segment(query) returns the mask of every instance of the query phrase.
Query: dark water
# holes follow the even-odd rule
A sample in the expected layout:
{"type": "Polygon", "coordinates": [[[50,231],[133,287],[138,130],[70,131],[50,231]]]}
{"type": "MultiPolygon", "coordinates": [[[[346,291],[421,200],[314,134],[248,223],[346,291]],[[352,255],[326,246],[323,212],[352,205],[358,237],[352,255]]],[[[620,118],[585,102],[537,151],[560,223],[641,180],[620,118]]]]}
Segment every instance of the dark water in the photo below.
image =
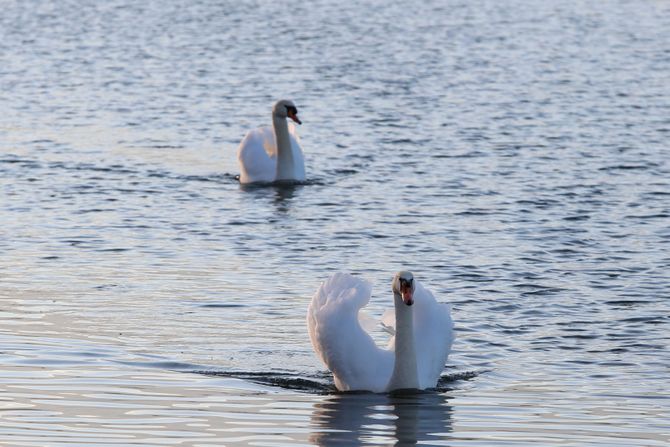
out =
{"type": "Polygon", "coordinates": [[[660,1],[549,2],[444,1],[440,2],[180,2],[5,2],[0,17],[0,297],[0,445],[59,445],[475,445],[664,446],[670,444],[670,146],[670,4],[660,1]],[[327,274],[342,270],[361,274],[374,283],[370,313],[380,315],[390,304],[389,279],[400,268],[409,269],[443,301],[452,302],[457,338],[438,391],[408,396],[333,393],[332,381],[312,353],[303,320],[310,297],[327,274]],[[241,188],[236,180],[235,148],[248,129],[269,123],[271,103],[283,97],[295,100],[304,123],[300,130],[307,162],[308,184],[281,188],[241,188]]]}

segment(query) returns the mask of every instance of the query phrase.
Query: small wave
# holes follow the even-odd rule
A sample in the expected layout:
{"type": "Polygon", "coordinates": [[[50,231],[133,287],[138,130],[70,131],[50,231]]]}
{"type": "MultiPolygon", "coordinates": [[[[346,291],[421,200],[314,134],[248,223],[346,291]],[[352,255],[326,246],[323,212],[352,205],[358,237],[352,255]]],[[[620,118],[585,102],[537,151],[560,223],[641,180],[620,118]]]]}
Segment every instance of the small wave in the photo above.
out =
{"type": "Polygon", "coordinates": [[[598,169],[601,171],[611,171],[622,170],[626,171],[631,170],[645,170],[651,168],[657,167],[660,165],[657,163],[649,163],[645,164],[634,164],[626,165],[626,164],[607,166],[598,169]]]}
{"type": "MultiPolygon", "coordinates": [[[[299,375],[290,373],[274,372],[217,371],[211,370],[195,370],[190,372],[203,375],[233,378],[244,380],[262,385],[274,386],[290,390],[321,394],[329,394],[340,393],[335,386],[331,374],[324,371],[311,376],[299,375]]],[[[444,392],[453,389],[453,382],[464,380],[469,380],[476,377],[481,373],[474,371],[460,371],[458,372],[443,374],[438,380],[437,386],[433,389],[428,391],[444,392]]]]}
{"type": "Polygon", "coordinates": [[[196,307],[205,308],[237,308],[246,307],[246,306],[242,304],[232,303],[209,303],[207,304],[200,304],[196,307]]]}
{"type": "Polygon", "coordinates": [[[337,391],[329,375],[324,374],[319,376],[307,377],[287,373],[271,372],[254,372],[236,371],[232,372],[224,371],[197,370],[189,372],[203,375],[233,378],[244,380],[263,385],[275,386],[286,389],[324,394],[328,394],[337,391]]]}
{"type": "Polygon", "coordinates": [[[644,305],[649,304],[649,301],[643,300],[612,300],[608,301],[605,301],[605,305],[606,304],[614,306],[619,306],[630,307],[638,305],[644,305]]]}
{"type": "Polygon", "coordinates": [[[123,365],[136,367],[149,368],[154,368],[178,371],[191,372],[194,366],[193,364],[175,361],[159,359],[154,360],[156,361],[147,360],[149,361],[117,361],[115,362],[123,365]]]}
{"type": "Polygon", "coordinates": [[[201,182],[220,183],[224,184],[228,183],[237,182],[239,179],[239,175],[232,174],[228,173],[221,173],[223,174],[205,175],[188,175],[178,176],[178,178],[186,181],[201,182]]]}
{"type": "MultiPolygon", "coordinates": [[[[204,175],[183,175],[168,171],[155,169],[142,170],[135,168],[130,168],[121,164],[101,165],[90,163],[77,163],[61,161],[51,162],[47,164],[43,164],[35,160],[24,158],[12,157],[10,158],[0,158],[0,163],[5,164],[18,164],[31,169],[40,169],[73,171],[88,172],[93,172],[114,175],[130,175],[141,177],[164,179],[179,180],[195,182],[229,183],[239,181],[239,175],[227,173],[204,175]]],[[[127,190],[129,193],[133,190],[127,190]]]]}
{"type": "MultiPolygon", "coordinates": [[[[317,185],[322,186],[326,184],[321,178],[313,178],[301,181],[291,180],[287,180],[272,182],[259,182],[240,184],[240,189],[244,191],[251,192],[269,188],[275,189],[279,191],[292,191],[304,186],[308,186],[317,185]]],[[[235,175],[234,180],[239,182],[239,175],[235,175]]]]}

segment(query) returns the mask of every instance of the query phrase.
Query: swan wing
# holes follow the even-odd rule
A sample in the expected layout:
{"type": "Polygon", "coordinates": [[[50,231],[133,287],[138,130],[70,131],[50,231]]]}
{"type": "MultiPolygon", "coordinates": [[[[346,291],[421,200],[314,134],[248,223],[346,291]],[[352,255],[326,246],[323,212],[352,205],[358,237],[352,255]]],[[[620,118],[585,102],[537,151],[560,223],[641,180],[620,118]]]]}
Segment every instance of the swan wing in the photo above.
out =
{"type": "Polygon", "coordinates": [[[276,155],[277,149],[274,134],[271,128],[267,127],[263,127],[249,131],[240,144],[237,152],[238,160],[240,167],[240,183],[271,182],[275,180],[276,174],[276,155]]]}
{"type": "Polygon", "coordinates": [[[395,309],[387,309],[382,316],[380,323],[382,330],[391,335],[391,336],[395,336],[395,309]]]}
{"type": "Polygon", "coordinates": [[[417,363],[419,384],[422,389],[435,387],[447,360],[453,341],[453,323],[450,311],[450,305],[445,303],[438,303],[432,293],[417,282],[414,294],[415,303],[414,320],[415,342],[415,350],[417,357],[417,363]]]}
{"type": "Polygon", "coordinates": [[[359,310],[368,303],[371,295],[371,285],[366,281],[344,273],[336,273],[322,283],[313,297],[307,313],[307,321],[310,338],[315,351],[321,360],[333,373],[336,387],[341,391],[362,390],[382,392],[388,383],[393,369],[393,353],[379,348],[369,334],[361,327],[358,316],[359,310]]]}
{"type": "Polygon", "coordinates": [[[296,127],[293,123],[289,123],[288,127],[289,131],[289,137],[291,144],[294,166],[293,170],[295,177],[294,179],[298,181],[303,181],[306,179],[304,161],[304,156],[301,144],[300,138],[297,132],[296,127]]]}

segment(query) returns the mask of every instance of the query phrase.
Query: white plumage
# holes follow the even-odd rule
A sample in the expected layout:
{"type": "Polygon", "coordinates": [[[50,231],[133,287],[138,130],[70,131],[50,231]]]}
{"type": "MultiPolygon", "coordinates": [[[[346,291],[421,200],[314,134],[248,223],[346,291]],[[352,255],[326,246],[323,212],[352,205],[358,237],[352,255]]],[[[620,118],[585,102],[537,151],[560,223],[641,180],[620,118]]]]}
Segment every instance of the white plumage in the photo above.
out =
{"type": "Polygon", "coordinates": [[[289,125],[285,119],[289,118],[300,124],[297,115],[297,109],[291,101],[281,100],[274,105],[272,117],[273,127],[262,127],[249,131],[239,145],[237,153],[240,170],[240,182],[244,184],[253,183],[269,183],[277,181],[305,181],[304,159],[299,137],[293,124],[289,125]]]}
{"type": "Polygon", "coordinates": [[[409,272],[399,272],[395,277],[393,285],[396,315],[385,315],[384,322],[390,332],[396,332],[386,349],[379,348],[371,337],[362,327],[359,321],[359,310],[368,303],[371,295],[371,285],[366,281],[344,273],[336,273],[322,283],[313,297],[307,315],[309,335],[316,353],[333,374],[336,387],[342,391],[365,390],[375,392],[385,392],[403,388],[414,388],[423,389],[435,387],[448,357],[453,339],[453,325],[448,304],[437,303],[432,293],[421,286],[409,272]],[[397,281],[405,275],[412,285],[414,304],[406,305],[398,292],[397,281]],[[400,378],[399,370],[404,363],[405,370],[416,371],[416,377],[412,379],[400,378]],[[411,348],[400,349],[396,359],[396,346],[403,344],[411,348]],[[397,324],[392,328],[394,318],[397,324]]]}

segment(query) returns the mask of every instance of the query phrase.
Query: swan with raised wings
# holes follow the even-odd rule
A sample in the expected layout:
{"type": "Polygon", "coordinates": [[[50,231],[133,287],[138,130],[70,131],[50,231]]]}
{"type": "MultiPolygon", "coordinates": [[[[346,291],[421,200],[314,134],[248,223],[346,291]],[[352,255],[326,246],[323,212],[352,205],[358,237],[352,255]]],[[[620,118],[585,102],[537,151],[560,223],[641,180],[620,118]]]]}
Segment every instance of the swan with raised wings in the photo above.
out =
{"type": "Polygon", "coordinates": [[[272,112],[272,128],[263,127],[249,131],[239,145],[237,154],[240,167],[240,182],[244,184],[255,183],[290,182],[299,182],[305,180],[305,173],[304,160],[299,138],[294,125],[288,126],[287,117],[301,125],[296,105],[291,100],[280,100],[274,104],[272,112]]]}
{"type": "Polygon", "coordinates": [[[437,303],[432,293],[415,280],[411,272],[401,271],[396,274],[392,283],[395,311],[395,315],[385,315],[382,323],[393,336],[386,349],[379,348],[370,335],[363,328],[359,320],[359,310],[368,303],[371,295],[371,285],[366,281],[344,273],[336,273],[322,283],[313,297],[308,309],[307,320],[310,339],[316,353],[333,374],[336,387],[341,391],[362,390],[376,392],[386,392],[403,389],[423,389],[435,387],[448,357],[453,340],[453,325],[448,304],[437,303]]]}

